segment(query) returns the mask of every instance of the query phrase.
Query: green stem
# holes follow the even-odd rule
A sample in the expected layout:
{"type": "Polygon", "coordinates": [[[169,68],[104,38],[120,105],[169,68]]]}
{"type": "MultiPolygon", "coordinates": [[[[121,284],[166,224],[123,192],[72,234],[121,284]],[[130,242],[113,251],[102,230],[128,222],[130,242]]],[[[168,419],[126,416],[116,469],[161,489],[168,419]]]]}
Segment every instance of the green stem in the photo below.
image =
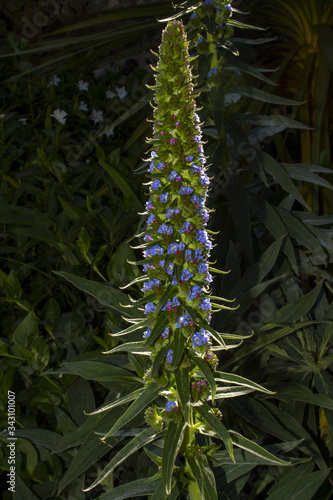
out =
{"type": "MultiPolygon", "coordinates": [[[[186,458],[186,464],[185,471],[188,478],[190,482],[188,486],[189,498],[191,500],[202,500],[202,497],[196,481],[193,475],[190,467],[186,458]]],[[[183,447],[186,452],[188,446],[195,442],[195,432],[193,418],[193,409],[191,408],[190,422],[190,426],[187,427],[185,433],[183,443],[183,447]]]]}

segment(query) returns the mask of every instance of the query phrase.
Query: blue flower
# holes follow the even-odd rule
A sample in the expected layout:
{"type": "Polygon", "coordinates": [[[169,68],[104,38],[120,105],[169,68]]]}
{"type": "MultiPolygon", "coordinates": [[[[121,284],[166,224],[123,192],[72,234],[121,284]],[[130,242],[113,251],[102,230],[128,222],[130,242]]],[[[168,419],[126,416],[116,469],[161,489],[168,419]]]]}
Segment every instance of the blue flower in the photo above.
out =
{"type": "Polygon", "coordinates": [[[173,353],[172,349],[169,349],[167,353],[166,358],[167,362],[170,364],[172,363],[173,353]]]}
{"type": "Polygon", "coordinates": [[[194,117],[196,122],[199,123],[200,123],[200,118],[198,114],[196,113],[195,112],[194,117]]]}
{"type": "Polygon", "coordinates": [[[167,224],[163,224],[158,228],[157,232],[160,234],[168,234],[168,235],[172,234],[173,230],[174,229],[170,226],[165,225],[167,224]]]}
{"type": "Polygon", "coordinates": [[[204,39],[203,38],[201,35],[198,39],[198,42],[196,43],[201,44],[202,43],[204,39]]]}
{"type": "Polygon", "coordinates": [[[211,306],[210,299],[208,298],[204,298],[200,304],[199,307],[203,310],[211,310],[211,306]]]}
{"type": "Polygon", "coordinates": [[[153,158],[158,156],[158,154],[154,151],[151,152],[151,157],[153,158]]]}
{"type": "Polygon", "coordinates": [[[187,162],[189,162],[193,161],[194,157],[195,156],[189,156],[191,155],[188,156],[185,158],[187,162]]]}
{"type": "Polygon", "coordinates": [[[210,339],[210,335],[205,330],[201,329],[200,328],[200,332],[196,332],[191,338],[193,347],[201,346],[206,344],[209,343],[210,339]]]}
{"type": "Polygon", "coordinates": [[[161,185],[161,182],[158,180],[156,180],[152,183],[151,188],[153,190],[158,190],[161,185]]]}
{"type": "Polygon", "coordinates": [[[144,256],[146,257],[150,257],[156,255],[161,255],[164,253],[164,249],[158,245],[155,245],[155,246],[148,249],[144,251],[144,256]]]}
{"type": "Polygon", "coordinates": [[[155,311],[156,307],[156,305],[154,303],[150,302],[151,303],[147,303],[145,307],[145,311],[144,312],[145,314],[152,313],[155,311]]]}
{"type": "Polygon", "coordinates": [[[181,234],[185,232],[190,232],[190,231],[193,227],[189,221],[186,221],[182,226],[182,227],[180,231],[181,234]]]}
{"type": "Polygon", "coordinates": [[[166,405],[165,407],[166,411],[170,412],[171,411],[177,407],[176,403],[170,400],[168,400],[166,405]]]}
{"type": "Polygon", "coordinates": [[[213,68],[207,73],[207,77],[210,77],[217,74],[217,68],[213,68]]]}
{"type": "Polygon", "coordinates": [[[191,259],[191,250],[189,249],[188,248],[185,252],[185,259],[186,261],[190,261],[191,259]]]}
{"type": "Polygon", "coordinates": [[[164,259],[160,261],[159,260],[159,264],[163,269],[165,261],[165,260],[164,259]]]}
{"type": "Polygon", "coordinates": [[[172,300],[172,307],[174,307],[175,308],[180,306],[180,303],[177,297],[174,297],[172,300]]]}
{"type": "Polygon", "coordinates": [[[167,339],[169,335],[169,328],[167,327],[162,331],[161,336],[165,339],[167,339]]]}
{"type": "Polygon", "coordinates": [[[198,135],[194,137],[194,141],[197,143],[199,143],[201,139],[202,138],[198,135]]]}
{"type": "Polygon", "coordinates": [[[193,192],[193,188],[186,186],[182,186],[178,192],[179,195],[188,195],[192,193],[193,192]]]}
{"type": "Polygon", "coordinates": [[[155,163],[153,162],[151,162],[149,166],[148,172],[152,173],[154,171],[155,167],[155,163]]]}
{"type": "Polygon", "coordinates": [[[151,223],[152,225],[155,220],[155,216],[156,215],[152,214],[148,217],[147,222],[148,227],[151,223]]]}
{"type": "Polygon", "coordinates": [[[160,200],[162,203],[166,203],[168,201],[169,197],[169,193],[168,192],[166,193],[162,193],[160,196],[160,200]]]}
{"type": "Polygon", "coordinates": [[[208,186],[210,183],[209,177],[205,174],[201,174],[200,179],[201,184],[205,185],[203,186],[208,186]]]}
{"type": "Polygon", "coordinates": [[[192,173],[200,173],[201,171],[201,167],[194,164],[192,164],[191,167],[192,167],[190,171],[192,173]]]}
{"type": "Polygon", "coordinates": [[[178,245],[178,250],[181,251],[185,249],[185,244],[182,242],[181,241],[178,245]]]}
{"type": "Polygon", "coordinates": [[[201,275],[202,274],[208,271],[208,264],[206,263],[200,263],[198,266],[198,271],[201,275]]]}
{"type": "Polygon", "coordinates": [[[165,271],[170,275],[174,274],[173,273],[174,265],[173,263],[169,263],[167,266],[165,271]]]}
{"type": "Polygon", "coordinates": [[[190,17],[190,19],[194,19],[197,15],[197,13],[195,12],[193,12],[190,17]]]}
{"type": "Polygon", "coordinates": [[[163,170],[163,169],[165,165],[163,162],[159,162],[157,166],[158,171],[159,170],[163,170]]]}
{"type": "Polygon", "coordinates": [[[184,269],[182,272],[180,279],[182,281],[186,281],[193,277],[193,275],[188,269],[184,269]]]}
{"type": "Polygon", "coordinates": [[[143,338],[147,338],[149,337],[151,333],[151,329],[150,328],[146,328],[148,329],[143,333],[143,338]]]}
{"type": "Polygon", "coordinates": [[[203,258],[202,251],[199,249],[195,249],[195,254],[194,258],[197,260],[203,260],[203,258]]]}
{"type": "Polygon", "coordinates": [[[178,176],[178,173],[174,170],[168,175],[168,179],[172,181],[173,180],[178,176]]]}
{"type": "Polygon", "coordinates": [[[177,322],[175,326],[175,328],[179,328],[188,326],[191,318],[189,316],[187,312],[187,310],[185,314],[186,315],[179,316],[177,322]]]}
{"type": "Polygon", "coordinates": [[[177,285],[177,282],[176,277],[174,274],[172,281],[171,285],[172,284],[173,285],[177,285]]]}
{"type": "Polygon", "coordinates": [[[194,299],[198,297],[199,293],[203,292],[202,291],[202,289],[197,285],[193,285],[188,295],[188,299],[189,301],[194,299]]]}
{"type": "Polygon", "coordinates": [[[212,275],[209,273],[207,273],[207,277],[206,277],[205,281],[209,283],[213,281],[212,275]]]}
{"type": "Polygon", "coordinates": [[[153,203],[152,200],[149,199],[146,203],[145,205],[147,210],[151,210],[154,209],[153,203]]]}
{"type": "Polygon", "coordinates": [[[178,250],[179,244],[175,243],[171,243],[168,248],[168,249],[167,253],[169,254],[173,254],[177,252],[178,250]]]}
{"type": "Polygon", "coordinates": [[[206,231],[204,230],[198,230],[196,234],[196,240],[198,241],[202,244],[206,244],[208,240],[208,236],[206,231]]]}

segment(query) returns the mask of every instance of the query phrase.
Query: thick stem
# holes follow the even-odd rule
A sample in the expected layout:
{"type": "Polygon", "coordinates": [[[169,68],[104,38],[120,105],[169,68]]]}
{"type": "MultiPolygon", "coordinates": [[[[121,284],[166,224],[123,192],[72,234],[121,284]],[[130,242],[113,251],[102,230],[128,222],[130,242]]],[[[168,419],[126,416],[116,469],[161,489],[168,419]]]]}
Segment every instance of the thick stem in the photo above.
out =
{"type": "MultiPolygon", "coordinates": [[[[189,464],[186,458],[186,462],[185,471],[187,476],[190,481],[188,488],[189,496],[189,500],[202,500],[201,494],[195,479],[193,475],[189,464]]],[[[187,427],[184,436],[183,444],[183,448],[185,452],[188,450],[188,445],[192,445],[195,440],[194,420],[193,409],[191,408],[190,422],[190,426],[187,427]]]]}

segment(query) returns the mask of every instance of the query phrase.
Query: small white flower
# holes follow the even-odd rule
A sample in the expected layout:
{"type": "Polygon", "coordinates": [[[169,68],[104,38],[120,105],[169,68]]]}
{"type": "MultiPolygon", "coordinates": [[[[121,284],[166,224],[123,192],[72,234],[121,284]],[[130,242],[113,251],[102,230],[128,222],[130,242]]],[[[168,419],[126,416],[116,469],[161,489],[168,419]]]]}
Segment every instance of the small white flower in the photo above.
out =
{"type": "Polygon", "coordinates": [[[117,94],[120,100],[121,98],[121,100],[128,94],[124,86],[122,87],[118,87],[116,88],[117,94]]]}
{"type": "Polygon", "coordinates": [[[112,135],[114,135],[114,128],[112,127],[110,127],[105,130],[105,135],[108,137],[112,135]]]}
{"type": "Polygon", "coordinates": [[[94,109],[93,110],[91,116],[91,120],[96,124],[100,122],[103,122],[103,111],[98,111],[94,109]]]}
{"type": "Polygon", "coordinates": [[[88,111],[88,106],[84,101],[80,101],[80,103],[78,109],[81,111],[88,111]]]}
{"type": "Polygon", "coordinates": [[[77,84],[79,90],[82,91],[88,91],[89,87],[89,83],[82,80],[80,80],[77,84]]]}
{"type": "Polygon", "coordinates": [[[116,95],[115,93],[110,90],[107,90],[105,93],[105,95],[107,99],[111,99],[115,97],[116,95]]]}
{"type": "Polygon", "coordinates": [[[51,76],[49,80],[49,84],[48,82],[47,87],[48,89],[51,85],[58,86],[61,81],[61,79],[55,74],[51,76]]]}
{"type": "Polygon", "coordinates": [[[64,125],[66,123],[66,119],[67,113],[63,110],[57,109],[50,115],[52,116],[59,122],[64,125]]]}
{"type": "Polygon", "coordinates": [[[100,67],[93,70],[93,74],[95,78],[99,78],[105,75],[106,71],[107,71],[105,67],[100,67]]]}

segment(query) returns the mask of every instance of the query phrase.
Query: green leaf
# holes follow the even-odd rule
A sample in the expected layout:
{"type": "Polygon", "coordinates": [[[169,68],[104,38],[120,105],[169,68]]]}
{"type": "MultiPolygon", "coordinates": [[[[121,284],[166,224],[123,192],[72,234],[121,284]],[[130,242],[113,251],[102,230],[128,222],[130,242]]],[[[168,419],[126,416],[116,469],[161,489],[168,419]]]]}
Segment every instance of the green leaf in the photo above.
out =
{"type": "Polygon", "coordinates": [[[329,475],[331,468],[320,471],[317,471],[310,474],[303,475],[303,476],[298,478],[293,481],[283,485],[279,488],[275,488],[274,492],[268,496],[268,500],[280,500],[283,498],[291,498],[294,500],[311,500],[320,487],[329,475]]]}
{"type": "Polygon", "coordinates": [[[238,385],[269,394],[273,394],[275,393],[267,389],[252,381],[235,374],[223,372],[215,371],[214,373],[215,381],[217,382],[221,381],[222,382],[232,383],[238,385]]]}
{"type": "Polygon", "coordinates": [[[280,163],[288,173],[291,178],[298,180],[325,187],[332,190],[333,186],[327,180],[308,169],[306,165],[300,164],[292,164],[280,163]]]}
{"type": "Polygon", "coordinates": [[[180,361],[181,361],[186,343],[187,340],[182,333],[181,328],[176,328],[174,332],[173,349],[172,366],[177,366],[180,361]]]}
{"type": "Polygon", "coordinates": [[[233,444],[255,455],[270,461],[276,465],[291,465],[291,462],[288,462],[277,457],[267,451],[256,443],[246,438],[235,431],[229,430],[229,434],[231,434],[233,444]]]}
{"type": "Polygon", "coordinates": [[[309,293],[298,298],[297,301],[280,309],[278,315],[276,319],[277,322],[283,324],[289,323],[293,323],[298,321],[305,317],[312,309],[317,300],[320,293],[322,289],[323,284],[323,280],[321,280],[316,287],[312,289],[309,293]]]}
{"type": "Polygon", "coordinates": [[[153,429],[149,428],[143,430],[139,435],[135,437],[120,450],[112,459],[109,463],[98,476],[96,480],[87,488],[82,491],[88,492],[99,484],[107,478],[113,471],[117,467],[125,460],[135,452],[147,444],[163,436],[166,432],[159,433],[153,429]]]}
{"type": "Polygon", "coordinates": [[[152,377],[156,374],[167,353],[167,352],[169,349],[169,345],[163,346],[165,347],[160,348],[154,360],[152,369],[151,374],[152,377]]]}
{"type": "Polygon", "coordinates": [[[185,421],[190,425],[190,406],[189,373],[189,369],[181,366],[174,372],[177,390],[180,400],[185,421]]]}
{"type": "Polygon", "coordinates": [[[183,441],[184,431],[187,424],[184,422],[175,423],[177,422],[170,421],[168,425],[167,433],[164,442],[162,456],[162,465],[161,463],[162,478],[166,493],[166,495],[170,495],[171,491],[173,470],[176,458],[181,445],[183,441]]]}
{"type": "Polygon", "coordinates": [[[302,205],[309,210],[309,207],[301,195],[288,174],[280,164],[270,155],[260,150],[256,149],[256,155],[262,166],[285,190],[289,194],[290,194],[302,205]]]}
{"type": "Polygon", "coordinates": [[[14,332],[12,340],[16,344],[23,347],[28,347],[33,340],[39,337],[39,331],[35,314],[32,310],[28,314],[20,323],[16,328],[14,332]]]}
{"type": "MultiPolygon", "coordinates": [[[[25,484],[18,474],[15,478],[15,483],[13,497],[12,495],[13,500],[38,500],[38,497],[33,494],[25,484]]],[[[7,489],[12,485],[8,485],[7,489]]]]}
{"type": "MultiPolygon", "coordinates": [[[[128,296],[118,290],[106,285],[77,276],[71,274],[66,272],[59,271],[54,273],[64,278],[81,290],[93,296],[103,305],[123,314],[124,316],[133,317],[133,314],[127,309],[122,308],[119,304],[121,303],[126,305],[130,303],[128,296]]],[[[141,315],[136,310],[135,315],[141,315]]]]}
{"type": "Polygon", "coordinates": [[[169,322],[167,311],[163,311],[159,316],[158,320],[157,321],[152,329],[151,333],[146,342],[147,342],[148,345],[155,341],[157,339],[169,322]]]}
{"type": "Polygon", "coordinates": [[[140,321],[129,327],[119,332],[110,334],[112,337],[116,337],[126,335],[129,333],[131,333],[140,329],[142,329],[148,326],[148,321],[146,320],[142,320],[144,321],[140,321]]]}
{"type": "Polygon", "coordinates": [[[231,64],[224,66],[224,69],[231,69],[235,68],[240,70],[240,71],[248,74],[258,79],[274,86],[277,86],[278,84],[266,77],[259,71],[246,63],[238,60],[233,60],[231,64]]]}
{"type": "Polygon", "coordinates": [[[160,484],[160,480],[152,480],[145,478],[136,480],[126,484],[119,486],[111,491],[104,494],[100,496],[98,500],[116,500],[131,499],[134,497],[144,496],[153,494],[156,489],[160,484]]]}
{"type": "Polygon", "coordinates": [[[112,382],[122,384],[142,383],[142,380],[134,375],[129,371],[125,369],[109,363],[97,362],[86,360],[84,361],[64,362],[64,366],[63,373],[74,373],[86,379],[102,382],[112,382]]]}
{"type": "Polygon", "coordinates": [[[111,354],[117,352],[129,352],[137,354],[146,355],[150,355],[150,350],[148,349],[145,341],[137,341],[139,342],[134,342],[126,343],[119,345],[115,347],[109,351],[103,352],[103,354],[111,354]]]}
{"type": "Polygon", "coordinates": [[[187,458],[188,463],[190,467],[200,492],[201,500],[216,500],[218,499],[214,474],[209,465],[207,458],[204,454],[196,454],[195,456],[187,458]]]}
{"type": "Polygon", "coordinates": [[[286,402],[297,401],[301,401],[307,403],[313,404],[328,409],[333,410],[333,400],[327,396],[322,394],[313,394],[311,390],[307,387],[303,385],[297,383],[291,382],[284,382],[282,386],[277,387],[277,392],[273,397],[286,402]]]}
{"type": "Polygon", "coordinates": [[[195,406],[195,408],[205,420],[208,424],[215,432],[217,436],[224,442],[228,454],[233,462],[235,462],[234,458],[232,440],[227,430],[220,420],[216,418],[214,414],[208,404],[204,402],[199,403],[201,404],[195,406]]]}
{"type": "Polygon", "coordinates": [[[111,409],[115,407],[126,403],[134,400],[141,395],[144,390],[144,388],[140,388],[135,391],[133,391],[129,394],[113,401],[110,403],[98,409],[93,412],[89,413],[89,415],[95,415],[111,409]]]}
{"type": "Polygon", "coordinates": [[[267,103],[284,105],[291,106],[304,104],[304,102],[301,102],[274,95],[275,94],[268,93],[262,90],[257,88],[245,87],[239,86],[241,87],[233,87],[232,91],[248,97],[262,101],[267,103]]]}
{"type": "Polygon", "coordinates": [[[105,435],[102,439],[105,439],[113,434],[123,426],[129,422],[145,408],[149,403],[155,399],[162,389],[154,383],[151,383],[131,405],[112,427],[105,435]]]}

